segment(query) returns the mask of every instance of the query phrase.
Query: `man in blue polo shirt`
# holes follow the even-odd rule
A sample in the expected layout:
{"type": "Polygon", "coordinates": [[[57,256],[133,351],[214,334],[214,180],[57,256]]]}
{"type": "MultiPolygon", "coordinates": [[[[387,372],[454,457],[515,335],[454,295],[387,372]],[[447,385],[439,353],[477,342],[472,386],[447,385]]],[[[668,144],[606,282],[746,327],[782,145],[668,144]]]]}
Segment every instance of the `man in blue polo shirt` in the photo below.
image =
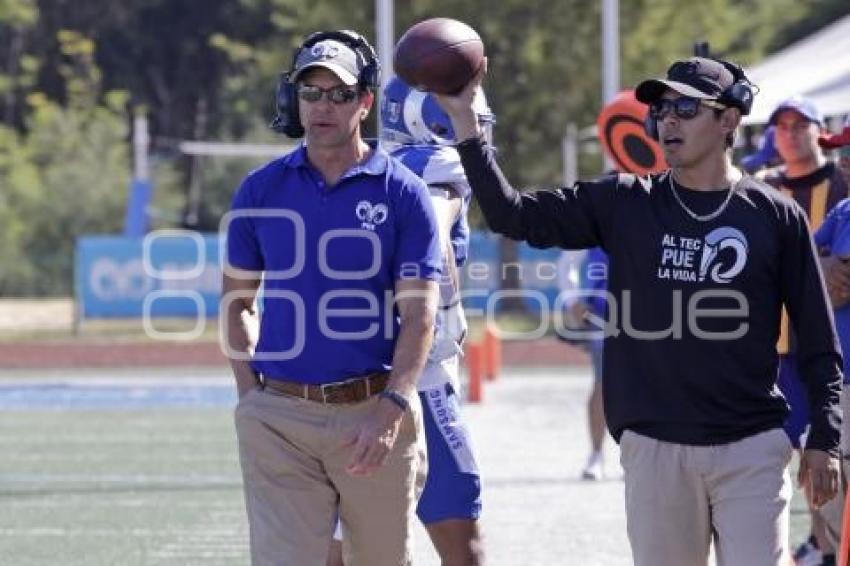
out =
{"type": "Polygon", "coordinates": [[[250,527],[252,564],[322,564],[327,555],[337,510],[346,532],[346,565],[391,566],[409,564],[416,478],[421,459],[422,417],[416,386],[431,344],[441,260],[436,219],[425,184],[375,145],[361,139],[361,124],[371,109],[378,80],[377,61],[369,44],[354,32],[327,32],[310,36],[295,54],[293,68],[284,78],[278,93],[279,116],[291,135],[293,119],[304,133],[304,144],[296,151],[248,175],[235,196],[226,222],[227,246],[222,310],[225,314],[224,342],[235,375],[239,397],[235,418],[250,527]],[[243,316],[251,311],[261,280],[263,287],[259,339],[252,356],[243,316]]]}

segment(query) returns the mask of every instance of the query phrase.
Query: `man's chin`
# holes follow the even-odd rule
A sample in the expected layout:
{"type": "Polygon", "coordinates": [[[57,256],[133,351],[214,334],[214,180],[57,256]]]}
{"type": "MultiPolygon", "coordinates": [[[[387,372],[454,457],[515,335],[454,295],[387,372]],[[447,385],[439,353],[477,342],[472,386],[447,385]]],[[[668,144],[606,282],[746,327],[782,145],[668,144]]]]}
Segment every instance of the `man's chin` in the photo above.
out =
{"type": "Polygon", "coordinates": [[[664,156],[667,164],[670,168],[682,166],[682,158],[681,154],[677,152],[673,152],[663,151],[664,156]]]}
{"type": "Polygon", "coordinates": [[[307,144],[316,148],[320,147],[325,148],[336,147],[340,145],[338,138],[338,136],[330,135],[326,132],[319,132],[309,131],[307,135],[307,144]]]}

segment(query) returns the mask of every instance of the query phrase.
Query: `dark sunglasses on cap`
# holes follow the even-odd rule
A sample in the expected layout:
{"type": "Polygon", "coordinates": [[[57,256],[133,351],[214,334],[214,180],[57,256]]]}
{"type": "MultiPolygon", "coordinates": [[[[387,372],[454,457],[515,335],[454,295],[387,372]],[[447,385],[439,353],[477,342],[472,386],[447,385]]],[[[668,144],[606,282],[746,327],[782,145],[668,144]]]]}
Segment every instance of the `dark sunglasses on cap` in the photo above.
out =
{"type": "Polygon", "coordinates": [[[693,119],[698,113],[700,104],[713,108],[720,109],[726,109],[724,105],[712,100],[701,99],[683,96],[675,99],[666,99],[662,98],[652,102],[649,106],[649,112],[651,117],[658,121],[663,120],[672,110],[678,118],[685,119],[693,119]]]}
{"type": "Polygon", "coordinates": [[[357,90],[351,87],[341,85],[327,89],[323,89],[317,86],[309,85],[299,85],[297,90],[299,98],[304,101],[312,103],[319,102],[322,98],[324,94],[330,102],[337,105],[346,104],[351,102],[357,98],[358,94],[357,90]]]}

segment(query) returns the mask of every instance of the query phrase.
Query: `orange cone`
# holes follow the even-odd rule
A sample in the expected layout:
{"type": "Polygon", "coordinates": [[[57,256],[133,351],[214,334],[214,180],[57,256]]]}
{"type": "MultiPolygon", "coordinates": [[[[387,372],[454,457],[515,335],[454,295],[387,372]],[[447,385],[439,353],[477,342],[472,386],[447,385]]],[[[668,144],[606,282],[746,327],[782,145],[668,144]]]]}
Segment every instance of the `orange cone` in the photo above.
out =
{"type": "Polygon", "coordinates": [[[838,566],[850,566],[850,540],[847,539],[850,537],[850,486],[849,486],[845,497],[842,521],[840,548],[838,559],[838,566]]]}
{"type": "Polygon", "coordinates": [[[483,377],[483,346],[479,343],[468,343],[466,350],[465,358],[469,374],[468,397],[468,401],[472,403],[479,403],[483,401],[483,385],[482,381],[483,377]]]}
{"type": "Polygon", "coordinates": [[[496,329],[492,326],[488,324],[485,329],[484,336],[484,373],[488,380],[492,381],[496,380],[501,370],[502,356],[502,351],[501,340],[496,329]]]}

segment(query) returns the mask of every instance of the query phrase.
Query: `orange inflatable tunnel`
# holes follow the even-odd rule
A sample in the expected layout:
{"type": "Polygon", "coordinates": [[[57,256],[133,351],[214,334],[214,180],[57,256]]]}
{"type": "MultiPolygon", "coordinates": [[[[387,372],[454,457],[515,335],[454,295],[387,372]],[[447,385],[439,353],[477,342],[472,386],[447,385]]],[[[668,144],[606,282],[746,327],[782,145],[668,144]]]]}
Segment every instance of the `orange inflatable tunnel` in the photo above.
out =
{"type": "Polygon", "coordinates": [[[622,172],[629,172],[641,175],[658,172],[667,168],[661,148],[658,143],[647,134],[644,128],[644,123],[648,110],[647,106],[636,100],[633,90],[621,91],[613,100],[602,109],[597,119],[598,137],[606,154],[614,161],[618,170],[622,172]]]}

